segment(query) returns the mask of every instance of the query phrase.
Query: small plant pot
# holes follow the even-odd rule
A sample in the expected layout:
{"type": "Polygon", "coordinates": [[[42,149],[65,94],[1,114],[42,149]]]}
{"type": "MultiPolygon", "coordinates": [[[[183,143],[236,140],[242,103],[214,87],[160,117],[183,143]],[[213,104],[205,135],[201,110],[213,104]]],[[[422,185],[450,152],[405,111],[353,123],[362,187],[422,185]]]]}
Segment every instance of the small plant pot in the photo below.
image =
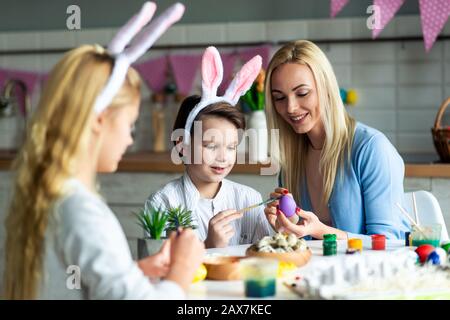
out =
{"type": "Polygon", "coordinates": [[[142,238],[138,238],[138,259],[142,259],[148,256],[150,256],[156,254],[161,248],[163,244],[163,242],[167,239],[163,238],[159,239],[142,238]]]}

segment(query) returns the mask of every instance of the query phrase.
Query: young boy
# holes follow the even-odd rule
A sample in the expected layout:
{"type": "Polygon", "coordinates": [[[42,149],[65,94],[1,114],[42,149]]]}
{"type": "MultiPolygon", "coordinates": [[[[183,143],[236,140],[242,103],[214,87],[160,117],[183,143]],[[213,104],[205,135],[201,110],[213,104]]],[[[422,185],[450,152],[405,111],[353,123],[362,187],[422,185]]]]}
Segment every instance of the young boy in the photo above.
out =
{"type": "Polygon", "coordinates": [[[174,125],[174,130],[185,129],[184,141],[179,140],[175,142],[176,147],[184,160],[186,170],[183,176],[170,182],[148,198],[147,205],[158,208],[165,208],[182,206],[192,211],[198,227],[197,231],[200,240],[204,241],[207,248],[252,243],[273,232],[264,215],[263,206],[241,213],[236,211],[262,201],[261,195],[250,187],[225,179],[235,164],[240,136],[239,132],[245,129],[245,117],[235,106],[239,97],[246,92],[260,70],[260,60],[256,57],[246,64],[231,84],[224,97],[216,97],[216,91],[221,81],[221,63],[219,54],[215,48],[209,47],[203,56],[202,69],[203,79],[202,83],[203,91],[202,97],[192,96],[185,99],[181,106],[174,125]],[[193,126],[194,120],[201,124],[201,139],[190,139],[194,134],[193,126]],[[194,154],[200,155],[201,160],[196,163],[194,154]]]}

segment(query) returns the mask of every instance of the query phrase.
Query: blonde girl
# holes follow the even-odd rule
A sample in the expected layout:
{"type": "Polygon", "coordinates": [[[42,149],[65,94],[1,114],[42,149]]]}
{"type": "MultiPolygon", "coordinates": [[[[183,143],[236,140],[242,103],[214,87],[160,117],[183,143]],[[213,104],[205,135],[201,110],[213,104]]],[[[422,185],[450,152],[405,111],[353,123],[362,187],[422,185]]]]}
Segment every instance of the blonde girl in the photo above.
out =
{"type": "MultiPolygon", "coordinates": [[[[132,299],[183,298],[203,255],[204,247],[191,230],[183,230],[177,238],[172,237],[159,254],[137,262],[133,261],[124,233],[117,219],[97,192],[96,183],[96,172],[114,172],[127,147],[133,142],[131,132],[138,115],[140,102],[140,81],[137,72],[126,65],[118,74],[116,67],[122,62],[123,56],[115,56],[99,46],[85,45],[66,53],[52,70],[29,128],[27,138],[14,165],[16,176],[13,197],[6,223],[7,236],[6,247],[6,266],[4,276],[4,298],[9,299],[132,299]],[[163,281],[156,284],[151,283],[148,277],[165,277],[163,281]],[[107,89],[115,81],[120,83],[111,90],[107,89]],[[116,80],[119,73],[123,71],[123,79],[116,80]]],[[[149,14],[153,6],[146,4],[140,13],[149,14]]]]}

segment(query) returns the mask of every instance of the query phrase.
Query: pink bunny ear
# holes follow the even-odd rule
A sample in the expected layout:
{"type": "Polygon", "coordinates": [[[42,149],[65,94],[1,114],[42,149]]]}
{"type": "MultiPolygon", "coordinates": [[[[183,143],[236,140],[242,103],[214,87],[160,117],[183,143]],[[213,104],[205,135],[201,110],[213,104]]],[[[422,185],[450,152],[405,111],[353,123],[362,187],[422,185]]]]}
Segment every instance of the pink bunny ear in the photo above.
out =
{"type": "Polygon", "coordinates": [[[136,34],[150,21],[154,14],[156,10],[156,4],[152,2],[146,2],[142,7],[139,13],[135,15],[118,31],[114,37],[110,42],[108,46],[109,51],[114,54],[119,54],[136,34]]]}
{"type": "Polygon", "coordinates": [[[131,43],[129,48],[124,51],[130,62],[131,63],[135,61],[149,49],[153,44],[171,25],[180,20],[184,13],[185,9],[184,5],[180,3],[176,3],[170,7],[165,11],[156,19],[143,29],[140,34],[135,37],[131,43]]]}
{"type": "Polygon", "coordinates": [[[236,105],[240,97],[250,88],[260,71],[262,64],[262,60],[261,56],[257,55],[247,62],[241,69],[230,84],[224,96],[224,98],[232,103],[232,105],[236,105]]]}
{"type": "Polygon", "coordinates": [[[205,50],[203,55],[202,62],[202,95],[203,99],[210,97],[216,96],[217,90],[219,86],[222,81],[223,75],[223,66],[222,61],[220,55],[218,51],[215,47],[211,46],[205,50]]]}

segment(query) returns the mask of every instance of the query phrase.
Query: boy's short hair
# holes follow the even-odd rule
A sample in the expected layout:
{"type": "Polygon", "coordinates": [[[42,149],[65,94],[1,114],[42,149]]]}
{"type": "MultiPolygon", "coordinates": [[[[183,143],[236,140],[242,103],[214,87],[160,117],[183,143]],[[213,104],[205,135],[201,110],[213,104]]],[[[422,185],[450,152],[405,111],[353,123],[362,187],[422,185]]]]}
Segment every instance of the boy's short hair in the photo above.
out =
{"type": "MultiPolygon", "coordinates": [[[[197,121],[204,117],[208,117],[208,116],[221,118],[225,119],[229,121],[238,129],[244,130],[246,125],[245,118],[244,114],[236,107],[233,106],[226,102],[219,102],[210,105],[201,110],[196,117],[194,121],[197,121]]],[[[173,127],[173,131],[180,129],[184,129],[186,124],[187,119],[190,113],[201,100],[201,96],[196,95],[192,95],[184,99],[180,107],[173,127]]],[[[192,126],[191,131],[191,137],[193,134],[194,126],[192,126]]],[[[175,140],[173,144],[176,144],[175,140]]]]}

